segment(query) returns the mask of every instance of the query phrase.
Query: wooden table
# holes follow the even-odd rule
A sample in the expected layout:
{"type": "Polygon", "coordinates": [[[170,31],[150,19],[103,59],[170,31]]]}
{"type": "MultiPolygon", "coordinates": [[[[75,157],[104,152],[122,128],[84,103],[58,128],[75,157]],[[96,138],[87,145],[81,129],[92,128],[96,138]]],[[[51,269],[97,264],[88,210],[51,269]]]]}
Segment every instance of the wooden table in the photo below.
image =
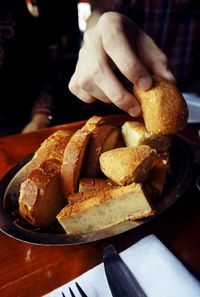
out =
{"type": "MultiPolygon", "coordinates": [[[[32,296],[36,297],[45,294],[69,281],[98,264],[102,261],[102,251],[105,245],[112,243],[119,252],[130,246],[146,235],[154,233],[186,266],[198,279],[200,276],[200,194],[193,184],[181,198],[171,207],[161,215],[148,223],[118,236],[86,244],[67,246],[43,246],[26,243],[20,241],[12,238],[1,232],[0,235],[0,295],[5,297],[12,296],[28,297],[32,296]]],[[[58,129],[70,128],[75,130],[83,124],[83,121],[78,123],[70,124],[41,130],[34,133],[14,135],[0,138],[0,179],[10,169],[21,160],[37,149],[40,144],[45,138],[58,129]]],[[[200,126],[194,125],[188,127],[183,134],[193,140],[199,141],[197,135],[197,130],[200,126]]],[[[119,123],[122,120],[118,118],[119,123]]]]}

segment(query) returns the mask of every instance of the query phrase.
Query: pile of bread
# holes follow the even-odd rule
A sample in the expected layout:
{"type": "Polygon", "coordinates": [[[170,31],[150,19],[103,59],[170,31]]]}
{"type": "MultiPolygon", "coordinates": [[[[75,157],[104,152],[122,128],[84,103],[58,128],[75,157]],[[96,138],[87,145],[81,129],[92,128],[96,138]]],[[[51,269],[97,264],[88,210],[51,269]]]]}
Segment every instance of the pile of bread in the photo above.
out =
{"type": "Polygon", "coordinates": [[[171,142],[173,135],[184,128],[187,122],[188,110],[184,99],[175,85],[161,78],[154,77],[154,87],[150,90],[145,92],[135,88],[134,92],[141,105],[143,120],[125,122],[120,128],[106,123],[103,118],[96,116],[89,119],[83,127],[75,132],[64,130],[57,131],[44,141],[35,153],[33,158],[29,163],[29,172],[20,187],[19,204],[19,211],[21,216],[30,223],[39,227],[46,227],[56,220],[61,224],[67,234],[82,234],[103,229],[131,220],[136,220],[154,215],[156,198],[161,194],[169,168],[169,155],[171,142]]]}

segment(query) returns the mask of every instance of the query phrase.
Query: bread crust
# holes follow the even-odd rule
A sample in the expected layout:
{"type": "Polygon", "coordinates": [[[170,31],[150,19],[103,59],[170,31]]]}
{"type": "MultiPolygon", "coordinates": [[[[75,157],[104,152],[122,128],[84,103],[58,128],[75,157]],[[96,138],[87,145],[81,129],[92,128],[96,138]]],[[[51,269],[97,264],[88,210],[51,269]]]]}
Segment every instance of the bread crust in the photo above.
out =
{"type": "Polygon", "coordinates": [[[59,181],[61,162],[56,159],[47,159],[35,169],[30,172],[27,177],[22,183],[20,187],[19,206],[19,211],[21,216],[26,220],[32,224],[39,227],[43,227],[47,226],[52,223],[55,219],[58,212],[62,209],[65,204],[65,201],[60,190],[60,185],[59,181]]]}
{"type": "Polygon", "coordinates": [[[156,149],[157,152],[163,152],[167,151],[171,144],[171,140],[172,136],[171,135],[153,134],[148,132],[144,124],[136,121],[128,121],[123,124],[121,129],[124,141],[125,141],[126,146],[132,146],[136,147],[140,145],[149,145],[151,148],[156,149]]]}
{"type": "Polygon", "coordinates": [[[188,110],[186,102],[181,93],[178,89],[175,84],[163,78],[157,76],[153,76],[154,84],[150,90],[146,91],[141,90],[138,86],[134,86],[134,93],[141,105],[141,108],[146,128],[148,132],[155,134],[173,134],[178,132],[185,128],[187,123],[188,115],[188,110]]]}
{"type": "Polygon", "coordinates": [[[73,132],[68,130],[59,130],[52,134],[46,139],[42,142],[40,146],[36,151],[32,159],[29,163],[28,167],[28,172],[38,167],[41,163],[49,158],[53,158],[59,160],[61,163],[63,159],[64,150],[69,140],[73,134],[73,132]]]}
{"type": "Polygon", "coordinates": [[[100,169],[99,158],[100,154],[111,149],[115,148],[119,137],[120,131],[116,127],[109,125],[101,125],[97,127],[92,131],[89,143],[87,154],[87,164],[85,173],[85,177],[88,177],[93,178],[98,177],[100,173],[100,169]]]}
{"type": "Polygon", "coordinates": [[[146,195],[143,190],[141,184],[132,184],[130,185],[109,190],[105,192],[100,192],[89,199],[64,207],[61,211],[57,216],[58,220],[68,234],[81,234],[106,228],[125,221],[135,219],[140,219],[154,214],[154,211],[151,206],[146,195]],[[114,210],[112,206],[114,202],[114,210]]]}
{"type": "Polygon", "coordinates": [[[110,179],[114,182],[119,185],[125,185],[129,184],[133,182],[144,182],[146,178],[156,156],[156,150],[152,149],[146,145],[141,145],[137,147],[127,147],[114,149],[101,154],[100,159],[100,166],[103,173],[110,179]]]}
{"type": "Polygon", "coordinates": [[[61,168],[61,174],[62,186],[63,192],[67,199],[68,195],[73,194],[71,193],[77,192],[78,184],[79,179],[85,154],[86,147],[88,143],[91,132],[87,130],[77,130],[71,138],[66,147],[64,153],[63,162],[61,168]]]}

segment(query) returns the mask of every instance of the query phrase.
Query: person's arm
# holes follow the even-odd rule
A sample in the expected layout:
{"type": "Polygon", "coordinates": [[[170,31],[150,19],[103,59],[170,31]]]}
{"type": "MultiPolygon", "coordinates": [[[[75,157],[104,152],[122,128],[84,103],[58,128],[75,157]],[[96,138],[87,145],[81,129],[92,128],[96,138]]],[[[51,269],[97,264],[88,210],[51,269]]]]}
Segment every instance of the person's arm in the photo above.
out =
{"type": "Polygon", "coordinates": [[[113,72],[114,68],[118,68],[121,73],[131,82],[146,91],[152,87],[152,73],[166,78],[170,80],[174,80],[173,76],[167,67],[167,58],[163,52],[159,49],[151,38],[144,32],[130,19],[120,13],[112,12],[107,12],[102,14],[98,13],[89,24],[88,28],[85,33],[83,45],[80,51],[76,69],[70,81],[69,86],[70,91],[83,101],[87,103],[90,103],[98,99],[104,102],[113,103],[120,108],[133,116],[137,116],[140,112],[140,106],[132,93],[128,92],[113,72]]]}
{"type": "Polygon", "coordinates": [[[49,126],[52,120],[53,108],[53,99],[51,95],[45,91],[41,92],[40,96],[36,101],[33,107],[32,112],[31,119],[29,123],[23,128],[22,133],[26,133],[36,131],[39,129],[44,128],[49,126]]]}

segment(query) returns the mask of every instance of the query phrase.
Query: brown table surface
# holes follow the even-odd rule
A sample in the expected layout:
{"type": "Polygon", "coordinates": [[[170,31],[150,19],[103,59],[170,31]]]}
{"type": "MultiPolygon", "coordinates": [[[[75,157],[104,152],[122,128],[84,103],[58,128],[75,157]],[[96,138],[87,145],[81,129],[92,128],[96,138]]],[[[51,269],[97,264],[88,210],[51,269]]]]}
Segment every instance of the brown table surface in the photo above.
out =
{"type": "MultiPolygon", "coordinates": [[[[0,235],[0,296],[8,297],[7,296],[33,297],[41,296],[66,283],[101,262],[103,248],[108,244],[113,244],[119,252],[130,246],[143,237],[149,234],[155,234],[186,266],[197,278],[200,278],[200,194],[193,183],[183,196],[172,206],[161,215],[140,227],[114,237],[86,244],[59,246],[44,246],[27,243],[12,238],[1,232],[0,235]]],[[[33,133],[25,134],[19,134],[0,138],[0,178],[2,178],[11,168],[28,155],[36,150],[44,139],[56,130],[67,128],[77,130],[84,122],[80,122],[44,129],[33,133]]],[[[182,135],[186,136],[195,141],[199,141],[197,134],[200,125],[189,125],[182,135]]],[[[115,116],[107,119],[111,122],[121,123],[123,119],[119,116],[115,116]]]]}

